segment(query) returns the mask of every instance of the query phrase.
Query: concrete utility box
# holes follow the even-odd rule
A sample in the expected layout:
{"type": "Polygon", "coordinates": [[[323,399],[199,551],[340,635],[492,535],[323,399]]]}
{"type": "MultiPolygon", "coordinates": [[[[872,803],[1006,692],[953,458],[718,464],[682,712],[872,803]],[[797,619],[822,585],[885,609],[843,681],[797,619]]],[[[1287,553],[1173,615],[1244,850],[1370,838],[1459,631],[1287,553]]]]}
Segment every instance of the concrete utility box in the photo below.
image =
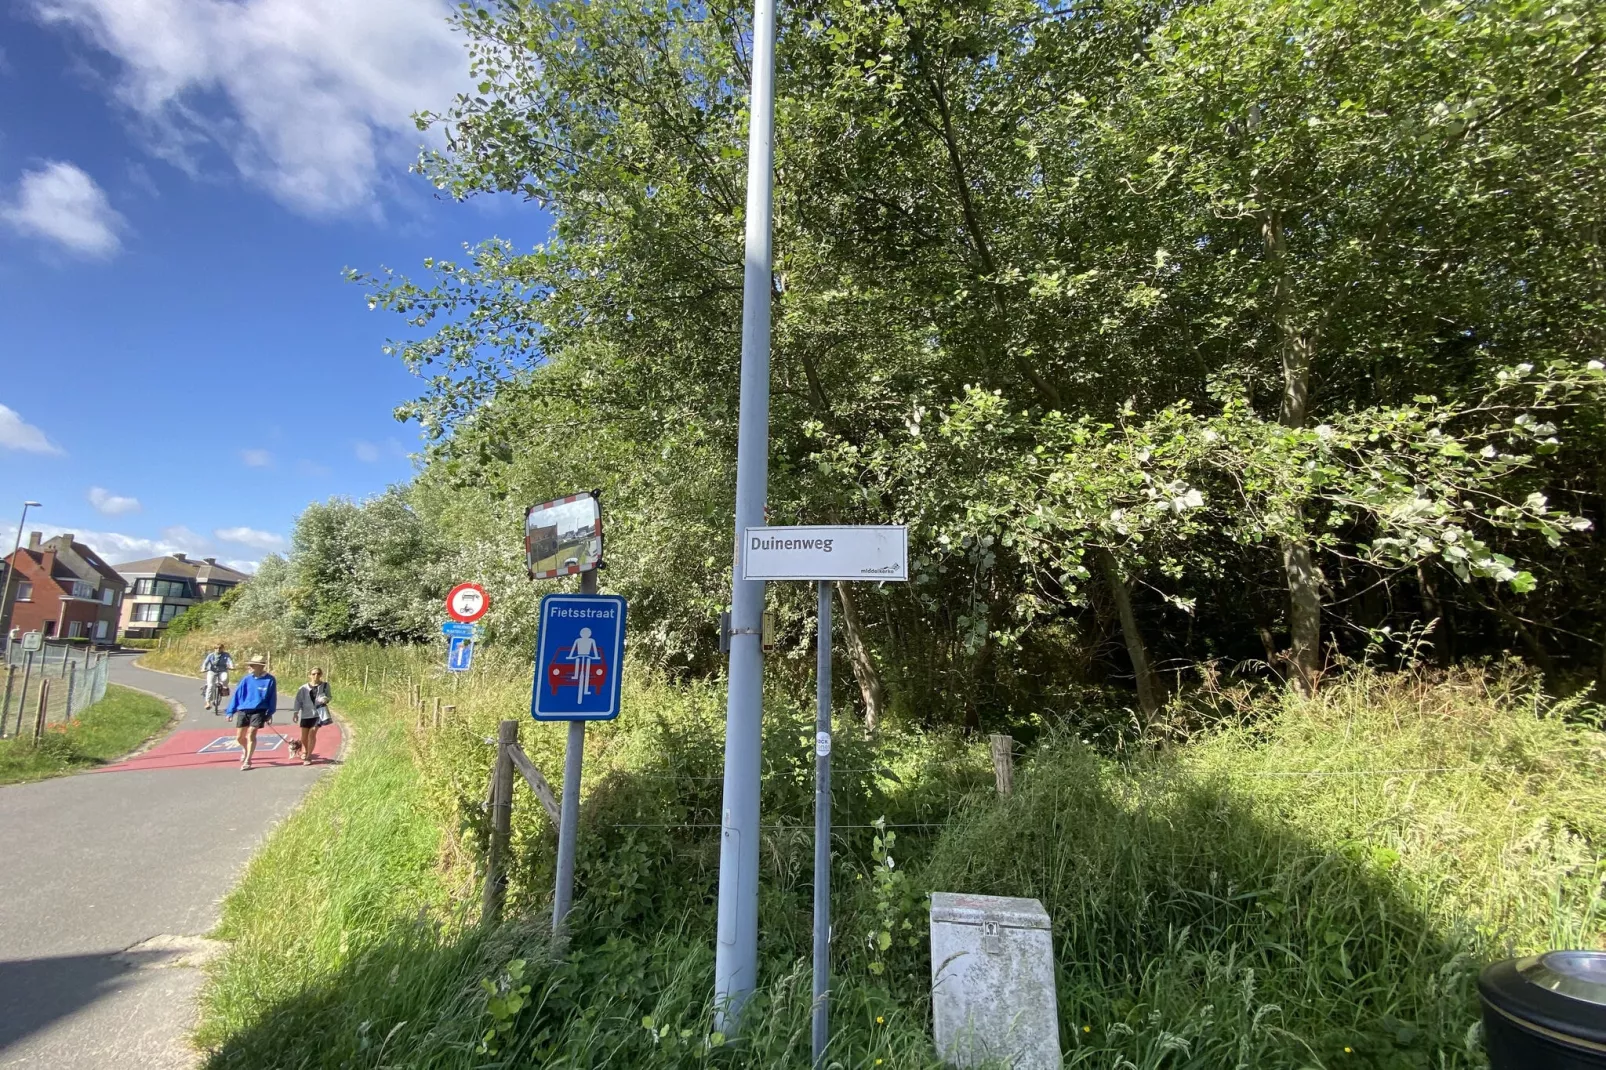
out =
{"type": "Polygon", "coordinates": [[[1050,919],[1038,900],[933,892],[930,912],[934,1029],[937,1052],[951,1066],[970,1067],[998,1059],[1015,1070],[1059,1070],[1061,1065],[1050,919]]]}

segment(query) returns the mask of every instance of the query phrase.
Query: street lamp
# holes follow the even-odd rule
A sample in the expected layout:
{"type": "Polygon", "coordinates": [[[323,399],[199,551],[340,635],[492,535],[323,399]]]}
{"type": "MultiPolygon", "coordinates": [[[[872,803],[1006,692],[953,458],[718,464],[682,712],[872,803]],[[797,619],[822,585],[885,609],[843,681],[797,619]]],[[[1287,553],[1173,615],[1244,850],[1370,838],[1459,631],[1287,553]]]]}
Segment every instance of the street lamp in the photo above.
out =
{"type": "Polygon", "coordinates": [[[21,518],[18,527],[13,552],[9,560],[3,592],[0,592],[0,613],[5,613],[6,652],[10,655],[10,642],[9,635],[11,622],[14,612],[7,610],[13,578],[16,571],[16,562],[23,530],[26,524],[26,518],[29,508],[42,506],[40,502],[29,500],[24,502],[21,518]]]}

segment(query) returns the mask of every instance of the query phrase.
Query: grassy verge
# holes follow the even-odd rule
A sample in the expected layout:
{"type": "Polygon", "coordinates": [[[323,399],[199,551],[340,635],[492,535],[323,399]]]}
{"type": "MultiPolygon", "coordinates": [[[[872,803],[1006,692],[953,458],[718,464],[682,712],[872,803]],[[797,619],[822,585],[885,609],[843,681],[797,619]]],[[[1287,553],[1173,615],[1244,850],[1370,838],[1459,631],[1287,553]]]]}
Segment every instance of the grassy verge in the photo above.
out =
{"type": "MultiPolygon", "coordinates": [[[[1482,1067],[1472,981],[1483,962],[1546,946],[1605,946],[1606,748],[1595,709],[1553,705],[1518,677],[1380,675],[1359,671],[1313,700],[1246,696],[1190,742],[1116,759],[1086,747],[1069,727],[1045,721],[1019,768],[1014,798],[995,798],[984,744],[901,728],[869,741],[843,728],[837,742],[834,1064],[846,1068],[931,1067],[925,896],[936,889],[1039,897],[1053,918],[1062,1037],[1069,1066],[1457,1068],[1482,1067]]],[[[286,683],[313,661],[331,670],[339,706],[356,729],[355,757],[275,835],[226,906],[221,935],[233,941],[207,987],[201,1036],[216,1067],[802,1067],[808,1063],[811,735],[808,713],[775,694],[766,709],[760,989],[740,1041],[709,1032],[722,716],[720,689],[628,678],[625,716],[589,732],[576,919],[568,953],[554,955],[544,936],[553,836],[543,812],[518,789],[509,923],[491,932],[472,924],[484,831],[483,796],[495,721],[528,709],[528,660],[487,650],[468,681],[434,674],[438,651],[345,647],[276,653],[286,683]]],[[[524,745],[555,782],[562,731],[525,725],[524,745]]]]}
{"type": "Polygon", "coordinates": [[[128,754],[168,724],[174,713],[164,701],[125,687],[109,684],[104,699],[85,710],[76,720],[48,726],[37,747],[26,737],[0,741],[0,784],[18,783],[67,774],[100,765],[128,754]]]}

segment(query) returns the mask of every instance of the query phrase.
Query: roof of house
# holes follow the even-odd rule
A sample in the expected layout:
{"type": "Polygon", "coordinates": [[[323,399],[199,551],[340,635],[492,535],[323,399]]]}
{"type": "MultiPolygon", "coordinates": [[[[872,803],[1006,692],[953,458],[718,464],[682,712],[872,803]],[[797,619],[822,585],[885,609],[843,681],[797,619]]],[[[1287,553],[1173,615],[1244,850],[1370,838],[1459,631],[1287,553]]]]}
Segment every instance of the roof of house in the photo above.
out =
{"type": "Polygon", "coordinates": [[[36,533],[30,533],[29,544],[20,551],[29,553],[35,562],[40,562],[44,551],[53,550],[57,551],[56,566],[64,573],[86,581],[93,581],[97,587],[103,583],[110,583],[120,588],[126,585],[126,580],[96,552],[88,546],[75,540],[73,534],[62,534],[42,541],[36,533]],[[72,560],[61,553],[69,549],[73,556],[82,561],[93,574],[87,575],[73,565],[72,560]]]}
{"type": "Polygon", "coordinates": [[[183,552],[119,564],[116,568],[125,580],[140,577],[164,577],[201,580],[205,582],[222,582],[239,584],[249,578],[246,574],[217,562],[215,558],[206,558],[200,561],[192,561],[183,552]]]}

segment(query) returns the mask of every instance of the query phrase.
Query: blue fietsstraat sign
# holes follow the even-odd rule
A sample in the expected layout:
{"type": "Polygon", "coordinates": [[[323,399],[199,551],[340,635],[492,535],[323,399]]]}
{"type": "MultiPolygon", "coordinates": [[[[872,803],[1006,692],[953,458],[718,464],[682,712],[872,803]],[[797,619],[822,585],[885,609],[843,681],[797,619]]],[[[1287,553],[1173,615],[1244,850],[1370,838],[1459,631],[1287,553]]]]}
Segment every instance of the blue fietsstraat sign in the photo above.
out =
{"type": "Polygon", "coordinates": [[[470,670],[472,662],[475,641],[472,637],[453,635],[448,639],[447,670],[454,672],[465,672],[470,670]]]}
{"type": "Polygon", "coordinates": [[[531,704],[532,717],[544,721],[607,720],[619,715],[621,673],[625,641],[626,603],[621,595],[548,594],[541,599],[539,634],[531,704]]]}

